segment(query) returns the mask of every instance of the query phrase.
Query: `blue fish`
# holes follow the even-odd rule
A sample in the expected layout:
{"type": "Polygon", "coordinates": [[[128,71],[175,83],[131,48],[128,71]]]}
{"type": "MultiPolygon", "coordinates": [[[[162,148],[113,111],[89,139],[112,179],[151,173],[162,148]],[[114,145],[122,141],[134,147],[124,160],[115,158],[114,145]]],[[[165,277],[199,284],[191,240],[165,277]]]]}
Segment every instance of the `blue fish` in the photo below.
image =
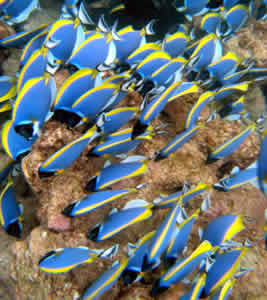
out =
{"type": "Polygon", "coordinates": [[[76,72],[66,79],[58,92],[54,103],[55,119],[56,119],[62,122],[64,121],[67,122],[66,118],[68,117],[68,113],[63,111],[71,108],[74,102],[91,89],[97,86],[98,77],[97,71],[90,69],[83,69],[76,72]]]}
{"type": "Polygon", "coordinates": [[[152,128],[148,128],[144,133],[133,140],[131,138],[133,128],[128,128],[110,135],[106,137],[103,141],[93,148],[88,152],[88,157],[93,156],[115,155],[118,154],[126,153],[135,149],[142,141],[147,140],[151,140],[154,133],[152,128]]]}
{"type": "Polygon", "coordinates": [[[0,40],[0,46],[4,47],[5,48],[18,48],[25,45],[28,42],[35,36],[39,34],[41,32],[45,30],[48,26],[48,24],[44,24],[42,25],[41,25],[36,28],[30,30],[17,33],[7,37],[0,40]]]}
{"type": "Polygon", "coordinates": [[[16,78],[11,77],[7,76],[0,76],[0,102],[4,102],[16,96],[17,92],[16,85],[16,78]]]}
{"type": "Polygon", "coordinates": [[[213,12],[211,12],[204,15],[201,20],[200,29],[205,31],[208,33],[216,33],[216,30],[220,23],[222,19],[221,15],[219,13],[213,12]]]}
{"type": "Polygon", "coordinates": [[[47,28],[40,33],[33,37],[25,46],[22,53],[20,60],[20,65],[23,66],[25,65],[35,51],[41,48],[48,32],[47,28]]]}
{"type": "Polygon", "coordinates": [[[187,60],[182,57],[178,57],[173,59],[165,64],[160,68],[154,72],[152,74],[150,79],[154,82],[155,85],[165,85],[169,83],[172,78],[176,81],[180,80],[182,76],[181,71],[187,62],[187,60]]]}
{"type": "Polygon", "coordinates": [[[170,157],[174,155],[173,153],[183,146],[198,130],[204,126],[204,123],[192,127],[191,125],[191,127],[180,134],[179,134],[173,139],[163,148],[154,154],[154,158],[153,156],[154,161],[159,161],[166,158],[170,156],[170,157]]]}
{"type": "Polygon", "coordinates": [[[230,240],[243,230],[245,229],[245,227],[243,223],[243,218],[239,215],[234,214],[230,215],[225,215],[221,217],[219,217],[210,222],[205,229],[203,233],[201,233],[201,239],[202,241],[207,240],[214,246],[218,246],[225,242],[226,241],[230,240]]]}
{"type": "Polygon", "coordinates": [[[258,178],[256,165],[255,167],[252,166],[240,171],[238,167],[237,169],[239,170],[234,169],[230,176],[227,176],[223,178],[217,183],[212,186],[217,190],[222,191],[227,191],[236,189],[245,184],[257,179],[258,178]]]}
{"type": "Polygon", "coordinates": [[[242,248],[236,249],[217,255],[214,264],[210,268],[207,273],[206,284],[204,290],[202,294],[203,297],[207,297],[209,295],[219,287],[221,286],[235,273],[239,266],[241,260],[249,248],[243,247],[242,248]]]}
{"type": "Polygon", "coordinates": [[[209,91],[204,93],[199,97],[199,98],[197,102],[196,102],[188,113],[186,117],[185,124],[185,130],[188,129],[192,129],[195,125],[196,121],[199,119],[202,109],[213,99],[214,95],[214,93],[209,91]]]}
{"type": "Polygon", "coordinates": [[[16,132],[21,135],[27,139],[30,139],[37,134],[38,136],[42,126],[45,121],[56,92],[56,87],[55,82],[53,78],[48,76],[44,76],[29,80],[26,82],[17,97],[13,108],[12,115],[13,125],[16,132]],[[40,101],[36,101],[37,98],[40,101]]]}
{"type": "Polygon", "coordinates": [[[52,25],[47,35],[44,43],[44,47],[48,48],[50,55],[51,53],[53,58],[52,65],[55,61],[58,63],[66,62],[70,57],[75,49],[79,47],[85,39],[84,34],[82,26],[79,20],[71,20],[59,19],[52,25]]]}
{"type": "Polygon", "coordinates": [[[125,61],[129,64],[131,65],[135,63],[139,63],[152,53],[153,53],[160,50],[160,46],[158,44],[154,43],[147,43],[139,47],[129,55],[125,61]]]}
{"type": "Polygon", "coordinates": [[[218,60],[208,66],[207,69],[209,72],[210,76],[213,80],[217,80],[222,81],[225,76],[229,74],[232,74],[238,67],[242,60],[235,53],[231,51],[230,50],[227,54],[223,56],[218,60]]]}
{"type": "Polygon", "coordinates": [[[169,33],[165,38],[162,43],[162,49],[166,52],[173,58],[175,58],[183,55],[185,51],[189,38],[185,33],[181,32],[177,32],[175,33],[170,35],[169,33]]]}
{"type": "Polygon", "coordinates": [[[112,133],[116,131],[122,127],[125,124],[137,113],[138,109],[138,107],[121,107],[112,110],[106,113],[101,113],[97,121],[96,120],[96,124],[98,128],[103,134],[107,135],[112,133]]]}
{"type": "Polygon", "coordinates": [[[189,63],[189,66],[192,65],[191,67],[194,71],[198,71],[202,69],[207,67],[212,63],[218,60],[222,55],[222,45],[220,41],[215,34],[211,33],[206,36],[200,40],[190,57],[191,63],[189,63]]]}
{"type": "Polygon", "coordinates": [[[5,122],[2,129],[1,135],[1,139],[2,145],[4,149],[8,156],[14,160],[19,160],[30,151],[32,145],[37,137],[35,137],[31,140],[27,140],[22,136],[16,133],[14,126],[11,120],[5,122]]]}
{"type": "Polygon", "coordinates": [[[206,163],[209,164],[226,157],[232,154],[243,142],[251,133],[255,131],[256,127],[255,123],[252,124],[248,126],[247,127],[247,128],[237,135],[229,139],[225,142],[219,146],[215,148],[212,152],[209,153],[206,163]]]}
{"type": "Polygon", "coordinates": [[[203,241],[199,246],[191,255],[186,258],[179,260],[168,270],[167,270],[153,286],[151,292],[151,296],[153,297],[166,290],[172,285],[177,283],[183,279],[193,271],[212,251],[212,245],[207,241],[203,241]]]}
{"type": "Polygon", "coordinates": [[[89,239],[97,242],[105,240],[111,237],[132,225],[145,220],[152,216],[152,211],[151,209],[153,205],[143,200],[133,200],[129,201],[123,209],[119,211],[115,210],[112,210],[108,217],[103,224],[99,224],[94,227],[87,235],[89,239]]]}
{"type": "Polygon", "coordinates": [[[9,1],[9,5],[5,8],[4,13],[4,18],[7,23],[11,25],[17,23],[21,23],[28,19],[29,16],[33,10],[38,9],[39,9],[39,0],[12,0],[14,1],[9,1]]]}
{"type": "Polygon", "coordinates": [[[188,190],[186,187],[183,191],[179,191],[168,196],[161,196],[161,197],[154,200],[154,208],[168,208],[172,207],[172,203],[176,201],[180,198],[184,199],[183,200],[183,206],[184,206],[194,197],[204,192],[205,192],[209,191],[212,187],[212,185],[210,184],[199,183],[197,186],[188,190]]]}
{"type": "Polygon", "coordinates": [[[168,102],[168,100],[175,92],[179,86],[181,82],[177,82],[173,84],[154,99],[147,105],[146,106],[135,125],[134,125],[132,137],[133,139],[135,138],[139,135],[145,132],[151,121],[163,110],[165,106],[168,102]]]}
{"type": "Polygon", "coordinates": [[[147,170],[147,166],[148,160],[144,160],[143,161],[144,157],[138,158],[138,160],[134,157],[129,157],[122,161],[122,162],[105,167],[101,170],[99,174],[90,179],[85,190],[95,192],[100,190],[105,189],[118,182],[122,180],[131,178],[143,174],[147,170]]]}
{"type": "Polygon", "coordinates": [[[200,297],[205,286],[206,281],[206,277],[207,277],[206,273],[202,273],[197,279],[195,283],[194,282],[191,288],[188,292],[179,298],[179,300],[196,300],[200,299],[200,297]]]}
{"type": "Polygon", "coordinates": [[[231,119],[235,118],[239,119],[240,117],[240,115],[245,116],[247,113],[246,109],[245,111],[244,103],[245,97],[243,96],[242,95],[239,99],[231,103],[226,104],[222,109],[218,111],[218,115],[219,114],[221,118],[225,118],[225,116],[228,120],[231,119]]]}
{"type": "Polygon", "coordinates": [[[172,237],[178,215],[180,214],[181,210],[182,201],[177,201],[177,203],[174,203],[168,215],[158,228],[155,234],[151,240],[151,243],[144,258],[142,269],[145,271],[150,270],[153,265],[159,264],[161,256],[168,247],[172,237]]]}
{"type": "Polygon", "coordinates": [[[249,80],[254,81],[261,81],[266,80],[267,76],[267,68],[253,67],[248,70],[247,71],[247,75],[249,79],[249,80]]]}
{"type": "Polygon", "coordinates": [[[249,82],[243,82],[241,83],[237,83],[228,85],[221,88],[217,90],[212,101],[214,102],[222,100],[226,98],[235,92],[245,92],[248,90],[249,82]]]}
{"type": "Polygon", "coordinates": [[[90,249],[86,247],[66,248],[61,248],[50,251],[46,253],[44,257],[41,258],[38,265],[40,270],[49,273],[55,274],[64,273],[69,271],[85,263],[92,263],[98,258],[109,258],[116,254],[118,246],[114,246],[106,250],[102,249],[90,249]]]}
{"type": "Polygon", "coordinates": [[[112,62],[113,63],[116,57],[116,47],[111,35],[107,36],[99,32],[92,35],[83,42],[72,54],[68,61],[68,63],[73,65],[80,69],[83,68],[90,68],[94,69],[98,67],[102,64],[109,66],[112,62]],[[97,53],[97,55],[94,54],[97,53]]]}
{"type": "Polygon", "coordinates": [[[258,167],[257,169],[258,181],[261,191],[265,194],[263,195],[267,195],[267,152],[267,130],[265,130],[262,136],[262,141],[259,155],[258,160],[258,167]]]}
{"type": "Polygon", "coordinates": [[[224,20],[217,29],[217,33],[221,36],[223,37],[227,37],[240,30],[248,20],[249,12],[247,7],[243,5],[239,4],[233,7],[227,11],[224,20]]]}
{"type": "Polygon", "coordinates": [[[103,206],[121,198],[135,192],[140,191],[138,190],[144,186],[140,185],[135,188],[131,188],[119,190],[102,191],[94,193],[93,193],[79,201],[76,201],[72,203],[65,208],[63,209],[62,213],[67,216],[70,217],[76,217],[84,215],[89,213],[93,211],[98,208],[103,207],[103,206]]]}
{"type": "Polygon", "coordinates": [[[201,209],[197,209],[190,217],[186,219],[180,224],[176,225],[175,229],[174,229],[172,238],[166,251],[165,254],[164,258],[166,262],[166,265],[169,266],[173,265],[177,259],[179,254],[185,249],[189,238],[189,236],[195,221],[198,217],[201,209]]]}
{"type": "Polygon", "coordinates": [[[47,69],[47,65],[48,61],[47,56],[47,49],[42,49],[34,52],[28,60],[24,66],[22,66],[19,76],[17,84],[17,90],[19,93],[22,89],[25,83],[31,79],[38,77],[44,76],[45,72],[47,69]]]}
{"type": "Polygon", "coordinates": [[[63,147],[46,159],[40,167],[38,173],[40,178],[45,178],[54,175],[55,173],[60,174],[65,169],[71,165],[79,156],[88,144],[93,140],[100,135],[96,130],[96,127],[92,127],[92,128],[79,138],[68,144],[63,147]]]}
{"type": "Polygon", "coordinates": [[[117,50],[116,53],[116,59],[119,61],[125,61],[129,55],[130,55],[137,49],[146,43],[146,34],[151,34],[150,27],[149,25],[145,27],[146,28],[140,30],[136,30],[130,25],[127,26],[119,30],[117,33],[119,39],[114,41],[117,50]]]}
{"type": "Polygon", "coordinates": [[[71,111],[78,116],[79,122],[80,120],[87,121],[85,120],[94,121],[97,117],[97,115],[103,111],[107,105],[114,102],[117,96],[117,92],[119,91],[119,87],[114,84],[108,84],[104,83],[97,87],[91,89],[79,98],[72,104],[71,111]]]}
{"type": "MultiPolygon", "coordinates": [[[[146,255],[148,247],[150,243],[152,238],[155,234],[155,230],[147,234],[139,240],[136,244],[137,245],[128,244],[128,251],[129,259],[128,264],[126,268],[122,274],[122,278],[125,284],[128,285],[141,279],[143,275],[142,271],[142,267],[145,255],[146,255]]],[[[156,267],[158,265],[153,265],[152,269],[156,267]]]]}
{"type": "Polygon", "coordinates": [[[22,210],[20,206],[18,205],[13,188],[13,182],[9,181],[3,190],[0,196],[0,224],[7,233],[13,236],[20,238],[22,233],[22,226],[21,222],[22,210]]]}
{"type": "Polygon", "coordinates": [[[88,287],[82,296],[81,300],[95,300],[100,297],[103,293],[110,289],[116,282],[126,267],[128,263],[128,259],[124,258],[120,262],[116,262],[95,281],[92,285],[88,287]]]}
{"type": "Polygon", "coordinates": [[[191,16],[196,15],[200,15],[206,12],[207,11],[206,6],[208,4],[208,0],[202,0],[195,2],[197,1],[191,0],[186,0],[182,1],[176,1],[179,3],[176,3],[176,8],[177,10],[185,13],[186,14],[191,16]]]}

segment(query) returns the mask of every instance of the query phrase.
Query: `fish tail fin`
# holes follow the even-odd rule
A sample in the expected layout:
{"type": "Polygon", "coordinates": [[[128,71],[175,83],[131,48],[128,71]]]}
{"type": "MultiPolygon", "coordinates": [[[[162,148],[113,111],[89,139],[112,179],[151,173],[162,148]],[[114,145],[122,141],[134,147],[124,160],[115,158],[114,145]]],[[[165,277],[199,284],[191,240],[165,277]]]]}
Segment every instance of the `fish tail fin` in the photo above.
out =
{"type": "Polygon", "coordinates": [[[119,245],[117,244],[107,249],[103,250],[104,251],[100,253],[98,257],[102,258],[106,258],[113,259],[114,255],[115,257],[118,251],[119,247],[119,245]]]}

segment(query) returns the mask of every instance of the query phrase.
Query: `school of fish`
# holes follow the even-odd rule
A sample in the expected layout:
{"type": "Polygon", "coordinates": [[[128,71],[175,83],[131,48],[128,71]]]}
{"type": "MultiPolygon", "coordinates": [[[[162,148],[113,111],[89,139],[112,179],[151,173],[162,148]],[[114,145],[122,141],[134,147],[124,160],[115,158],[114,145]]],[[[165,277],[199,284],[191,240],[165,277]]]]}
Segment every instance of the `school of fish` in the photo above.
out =
{"type": "MultiPolygon", "coordinates": [[[[196,186],[189,186],[185,183],[183,189],[170,195],[161,195],[151,203],[141,199],[130,200],[120,212],[114,208],[102,224],[95,225],[87,234],[88,239],[98,242],[108,239],[128,227],[151,217],[156,209],[167,209],[168,213],[159,227],[144,236],[134,244],[129,243],[127,255],[115,263],[84,291],[81,300],[96,299],[114,285],[119,278],[127,285],[133,284],[161,265],[164,270],[151,289],[151,296],[155,297],[180,281],[188,285],[188,291],[180,300],[195,300],[207,297],[212,300],[226,300],[239,277],[253,270],[240,267],[241,259],[253,244],[247,240],[242,243],[233,240],[245,227],[243,222],[245,217],[234,213],[216,218],[203,230],[199,229],[200,245],[191,253],[187,254],[187,243],[196,219],[212,205],[208,192],[212,189],[227,192],[252,181],[267,197],[267,130],[262,125],[267,114],[262,114],[257,121],[252,121],[244,106],[245,93],[253,82],[263,83],[267,78],[267,67],[255,66],[253,59],[247,60],[240,58],[232,51],[225,52],[224,43],[245,25],[249,17],[259,20],[267,19],[267,4],[265,0],[256,5],[253,0],[229,0],[219,1],[207,0],[169,1],[173,8],[183,18],[183,22],[179,21],[160,39],[152,39],[157,30],[157,20],[152,19],[140,29],[135,29],[135,24],[120,25],[120,16],[126,8],[122,1],[113,1],[109,13],[115,21],[108,25],[105,15],[89,16],[84,0],[64,0],[60,16],[53,24],[44,24],[27,31],[22,31],[0,40],[0,47],[9,49],[16,48],[21,49],[20,68],[13,77],[2,75],[0,79],[0,112],[10,111],[10,119],[5,122],[1,131],[1,143],[10,160],[0,170],[2,190],[0,197],[0,224],[8,234],[21,238],[23,209],[16,200],[12,177],[19,171],[22,158],[30,152],[32,146],[42,133],[42,126],[51,119],[64,123],[70,130],[84,124],[87,129],[82,135],[53,154],[44,161],[38,171],[40,179],[52,176],[58,176],[76,160],[91,141],[98,142],[87,154],[89,159],[100,156],[107,158],[114,156],[121,159],[120,163],[112,164],[107,159],[104,168],[87,181],[86,190],[91,193],[85,198],[74,202],[63,209],[62,214],[71,218],[82,216],[143,188],[145,184],[118,190],[109,189],[112,185],[123,180],[139,176],[146,172],[150,161],[158,162],[169,158],[203,127],[217,115],[228,120],[240,120],[247,126],[244,130],[211,151],[207,157],[206,164],[211,164],[232,155],[250,134],[261,135],[261,147],[258,159],[245,170],[234,168],[231,174],[213,185],[200,183],[196,186]],[[154,121],[169,103],[185,95],[199,92],[200,88],[204,91],[190,110],[184,122],[184,130],[150,157],[126,155],[145,140],[156,139],[158,134],[166,133],[167,127],[153,125],[154,121]],[[128,93],[134,91],[138,92],[142,100],[137,106],[123,107],[119,105],[128,93]],[[202,205],[189,217],[185,209],[189,201],[197,195],[204,195],[202,205]],[[54,75],[65,67],[71,74],[57,91],[54,75]],[[212,114],[205,122],[199,116],[205,106],[211,107],[212,114]],[[202,17],[198,28],[194,27],[192,21],[195,16],[202,17]],[[236,91],[241,96],[233,102],[226,101],[236,91]],[[187,276],[198,269],[193,281],[188,280],[187,276]],[[125,127],[129,120],[135,120],[133,127],[125,127]]],[[[108,249],[91,249],[84,247],[54,249],[39,260],[39,268],[44,272],[56,274],[67,272],[83,263],[92,263],[98,258],[111,259],[117,254],[118,244],[108,249]]],[[[1,19],[12,26],[25,22],[34,10],[39,8],[39,0],[1,0],[0,5],[1,19]]],[[[267,250],[267,212],[266,208],[264,235],[267,250]]]]}

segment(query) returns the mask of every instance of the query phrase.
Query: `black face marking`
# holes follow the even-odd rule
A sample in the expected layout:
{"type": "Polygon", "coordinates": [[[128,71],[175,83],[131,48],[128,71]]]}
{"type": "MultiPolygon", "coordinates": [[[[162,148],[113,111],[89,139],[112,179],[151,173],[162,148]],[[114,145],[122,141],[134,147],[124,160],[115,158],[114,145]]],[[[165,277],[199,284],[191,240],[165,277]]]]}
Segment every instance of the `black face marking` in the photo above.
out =
{"type": "Polygon", "coordinates": [[[91,151],[90,149],[86,156],[89,158],[92,157],[99,157],[99,155],[95,154],[92,152],[95,148],[96,147],[92,148],[91,151]]]}
{"type": "Polygon", "coordinates": [[[207,158],[206,163],[207,164],[211,164],[219,160],[217,158],[213,158],[211,153],[210,153],[207,158]]]}
{"type": "Polygon", "coordinates": [[[73,217],[71,214],[74,207],[75,207],[76,203],[73,203],[69,205],[63,209],[61,213],[66,216],[69,217],[73,217]]]}
{"type": "Polygon", "coordinates": [[[88,183],[85,188],[87,190],[85,191],[91,192],[95,192],[96,190],[95,191],[97,177],[95,177],[91,179],[88,183]]]}
{"type": "Polygon", "coordinates": [[[10,224],[6,230],[6,231],[8,234],[18,238],[21,238],[21,226],[19,221],[17,219],[16,221],[10,224]]]}
{"type": "Polygon", "coordinates": [[[55,173],[56,172],[43,172],[39,170],[38,169],[38,174],[40,178],[41,179],[53,176],[55,173]]]}
{"type": "Polygon", "coordinates": [[[169,268],[174,265],[177,260],[177,258],[173,257],[168,257],[166,260],[165,264],[167,268],[169,268]]]}
{"type": "Polygon", "coordinates": [[[156,162],[157,162],[166,158],[165,156],[164,156],[160,153],[156,153],[154,160],[156,162]]]}
{"type": "Polygon", "coordinates": [[[22,136],[26,139],[29,140],[33,137],[33,125],[31,122],[30,124],[26,124],[14,126],[14,128],[17,134],[21,135],[22,136]]]}
{"type": "Polygon", "coordinates": [[[97,241],[98,234],[100,229],[100,225],[96,227],[91,230],[87,235],[88,239],[92,240],[93,241],[97,241]]]}
{"type": "Polygon", "coordinates": [[[145,97],[147,93],[149,93],[155,86],[154,82],[151,80],[145,80],[141,89],[139,92],[139,94],[143,97],[145,97]]]}
{"type": "Polygon", "coordinates": [[[142,271],[146,272],[151,270],[154,264],[148,263],[147,259],[147,255],[145,255],[142,266],[142,271]]]}
{"type": "Polygon", "coordinates": [[[56,252],[57,251],[53,250],[48,252],[44,255],[46,256],[44,256],[40,259],[38,264],[39,264],[48,258],[56,253],[56,252]]]}
{"type": "Polygon", "coordinates": [[[133,140],[138,136],[144,133],[148,127],[148,125],[144,124],[143,124],[138,120],[135,124],[133,128],[132,135],[131,134],[131,139],[133,140]]]}
{"type": "Polygon", "coordinates": [[[126,269],[122,274],[122,278],[125,284],[128,285],[134,282],[138,276],[139,273],[128,269],[126,269]]]}

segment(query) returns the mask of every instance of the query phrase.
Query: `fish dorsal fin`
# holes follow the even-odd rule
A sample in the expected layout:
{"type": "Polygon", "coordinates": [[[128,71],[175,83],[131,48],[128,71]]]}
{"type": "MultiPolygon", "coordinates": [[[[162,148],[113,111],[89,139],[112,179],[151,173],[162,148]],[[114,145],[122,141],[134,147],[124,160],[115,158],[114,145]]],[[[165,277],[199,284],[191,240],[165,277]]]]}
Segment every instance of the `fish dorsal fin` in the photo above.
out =
{"type": "Polygon", "coordinates": [[[134,199],[136,200],[132,200],[126,203],[126,204],[123,208],[123,210],[133,208],[144,207],[149,206],[149,203],[147,201],[140,199],[134,199]]]}
{"type": "Polygon", "coordinates": [[[89,25],[95,25],[94,23],[88,14],[83,2],[84,1],[82,1],[79,8],[78,17],[81,22],[81,23],[89,25]]]}

